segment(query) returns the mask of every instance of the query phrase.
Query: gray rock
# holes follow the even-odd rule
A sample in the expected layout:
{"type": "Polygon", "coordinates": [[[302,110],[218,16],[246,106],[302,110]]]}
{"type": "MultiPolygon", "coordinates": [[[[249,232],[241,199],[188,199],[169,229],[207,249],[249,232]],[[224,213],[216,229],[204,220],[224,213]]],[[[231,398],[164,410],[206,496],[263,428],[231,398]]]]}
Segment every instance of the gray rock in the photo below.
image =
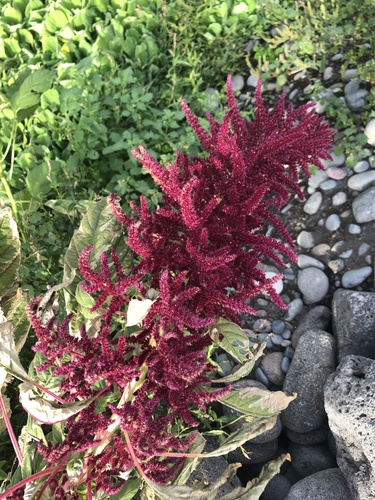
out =
{"type": "Polygon", "coordinates": [[[263,332],[267,333],[271,332],[271,322],[267,320],[263,319],[258,319],[254,322],[253,327],[254,331],[259,332],[263,332]]]}
{"type": "Polygon", "coordinates": [[[296,348],[300,338],[305,333],[316,328],[322,330],[327,331],[331,321],[331,311],[328,307],[320,305],[315,307],[309,311],[299,324],[293,333],[292,338],[292,344],[294,349],[296,348]]]}
{"type": "Polygon", "coordinates": [[[247,86],[252,87],[256,87],[259,80],[259,77],[255,77],[257,76],[250,75],[247,80],[247,86]]]}
{"type": "Polygon", "coordinates": [[[305,445],[295,443],[291,443],[288,450],[291,455],[291,459],[294,467],[302,477],[306,477],[320,471],[332,468],[337,466],[335,459],[330,452],[327,445],[323,444],[305,445]]]}
{"type": "Polygon", "coordinates": [[[375,361],[359,356],[351,355],[345,357],[340,364],[335,373],[328,378],[325,388],[325,406],[329,421],[329,425],[335,439],[337,450],[337,462],[340,469],[346,479],[353,496],[357,500],[369,500],[375,498],[375,361]]]}
{"type": "Polygon", "coordinates": [[[317,213],[321,205],[323,198],[323,196],[321,192],[317,191],[311,195],[305,203],[303,207],[304,212],[310,215],[317,213]]]}
{"type": "Polygon", "coordinates": [[[333,153],[331,153],[332,160],[324,160],[322,161],[323,165],[327,168],[332,167],[338,167],[342,166],[345,162],[345,154],[343,153],[336,155],[333,153]]]}
{"type": "Polygon", "coordinates": [[[364,130],[364,134],[367,136],[368,140],[368,144],[375,146],[375,118],[372,118],[367,124],[364,130]]]}
{"type": "Polygon", "coordinates": [[[281,334],[284,332],[285,328],[285,322],[281,320],[274,320],[272,323],[272,332],[275,334],[281,334]]]}
{"type": "Polygon", "coordinates": [[[264,491],[259,500],[284,500],[292,486],[291,482],[284,476],[280,474],[276,474],[268,483],[264,491]]]}
{"type": "Polygon", "coordinates": [[[299,340],[295,353],[283,386],[283,391],[287,394],[297,393],[297,397],[281,414],[282,423],[290,429],[301,433],[310,431],[319,428],[323,423],[325,419],[323,396],[323,387],[327,377],[335,370],[335,342],[333,337],[323,330],[315,329],[305,333],[299,340]]]}
{"type": "Polygon", "coordinates": [[[237,75],[239,74],[232,76],[232,88],[233,92],[239,91],[243,89],[245,85],[245,81],[242,75],[237,75]]]}
{"type": "Polygon", "coordinates": [[[333,68],[329,66],[324,69],[323,78],[325,81],[331,79],[333,75],[333,68]]]}
{"type": "Polygon", "coordinates": [[[330,246],[326,243],[322,243],[313,247],[311,251],[312,255],[313,255],[316,257],[322,257],[326,255],[330,250],[330,246]]]}
{"type": "Polygon", "coordinates": [[[332,205],[335,206],[339,206],[345,203],[347,199],[347,196],[345,192],[337,192],[332,198],[332,205]]]}
{"type": "Polygon", "coordinates": [[[307,304],[313,304],[321,301],[326,295],[328,291],[329,287],[329,281],[327,275],[321,270],[315,267],[310,267],[302,270],[298,272],[297,284],[299,289],[303,295],[303,301],[307,304]]]}
{"type": "Polygon", "coordinates": [[[348,227],[348,232],[351,234],[360,234],[361,232],[361,227],[359,225],[355,224],[350,224],[348,227]]]}
{"type": "Polygon", "coordinates": [[[357,223],[363,223],[373,221],[375,220],[375,186],[372,186],[360,194],[353,200],[352,207],[354,217],[357,223]]]}
{"type": "Polygon", "coordinates": [[[334,189],[337,185],[337,181],[333,180],[334,179],[330,179],[325,181],[320,184],[320,188],[324,191],[328,191],[334,189]]]}
{"type": "Polygon", "coordinates": [[[346,355],[353,354],[370,358],[375,360],[375,341],[373,335],[375,328],[375,293],[369,292],[363,292],[339,289],[334,294],[332,303],[333,325],[333,332],[337,342],[337,355],[339,363],[346,355]]]}
{"type": "Polygon", "coordinates": [[[311,232],[305,231],[301,231],[298,236],[297,239],[297,243],[303,248],[312,248],[314,245],[314,240],[313,235],[311,232]]]}
{"type": "Polygon", "coordinates": [[[344,261],[340,259],[335,259],[328,262],[328,266],[332,271],[335,275],[336,274],[343,270],[345,266],[344,261]]]}
{"type": "Polygon", "coordinates": [[[370,167],[369,162],[364,160],[360,160],[353,168],[354,172],[358,174],[361,173],[366,172],[370,167]]]}
{"type": "Polygon", "coordinates": [[[318,170],[315,174],[310,177],[308,181],[308,185],[314,188],[316,188],[324,181],[328,179],[328,176],[326,172],[322,170],[318,170]]]}
{"type": "Polygon", "coordinates": [[[328,216],[325,223],[325,227],[330,231],[335,231],[340,227],[341,223],[340,217],[336,214],[332,214],[328,216]]]}
{"type": "Polygon", "coordinates": [[[261,366],[265,374],[270,382],[278,386],[282,386],[285,378],[285,373],[282,371],[281,366],[283,359],[283,352],[272,352],[274,353],[269,353],[264,356],[261,361],[261,366]]]}
{"type": "Polygon", "coordinates": [[[286,374],[288,371],[290,366],[290,362],[291,362],[290,358],[286,356],[284,356],[281,363],[281,369],[284,374],[286,374]]]}
{"type": "Polygon", "coordinates": [[[350,177],[348,181],[348,187],[353,190],[361,192],[375,184],[375,170],[371,170],[365,172],[356,174],[350,177]]]}
{"type": "Polygon", "coordinates": [[[355,78],[357,74],[357,69],[355,68],[351,69],[347,69],[345,72],[343,78],[342,76],[342,81],[346,83],[355,78]]]}
{"type": "Polygon", "coordinates": [[[370,246],[368,243],[365,242],[361,244],[358,249],[358,255],[361,256],[365,255],[371,247],[370,246]]]}
{"type": "Polygon", "coordinates": [[[315,267],[322,270],[322,272],[325,268],[324,264],[320,261],[319,260],[307,255],[301,254],[299,254],[298,257],[297,263],[300,269],[304,269],[308,267],[315,267]]]}
{"type": "Polygon", "coordinates": [[[279,346],[281,345],[283,341],[283,337],[282,336],[278,334],[274,334],[271,338],[273,344],[277,346],[279,346]]]}
{"type": "Polygon", "coordinates": [[[308,432],[302,433],[296,432],[290,429],[286,428],[285,430],[286,434],[290,441],[297,444],[306,445],[310,445],[319,444],[327,440],[328,436],[328,428],[327,424],[323,424],[322,426],[317,429],[308,432]]]}
{"type": "Polygon", "coordinates": [[[333,468],[322,471],[320,471],[308,477],[303,479],[294,485],[290,490],[285,500],[354,500],[343,475],[338,468],[333,468]]]}
{"type": "Polygon", "coordinates": [[[364,89],[361,89],[356,92],[345,96],[345,99],[348,106],[352,111],[357,111],[362,109],[367,103],[366,96],[367,98],[368,92],[368,91],[364,89]]]}
{"type": "Polygon", "coordinates": [[[293,300],[288,304],[288,311],[286,315],[285,316],[285,320],[287,321],[291,321],[303,311],[303,301],[299,298],[297,298],[293,300]]]}
{"type": "Polygon", "coordinates": [[[342,286],[345,288],[353,288],[359,285],[372,274],[372,266],[365,266],[358,269],[347,271],[343,274],[342,279],[342,286]]]}
{"type": "MultiPolygon", "coordinates": [[[[254,370],[254,375],[256,380],[261,383],[265,385],[267,388],[270,384],[270,383],[262,368],[258,367],[254,370]]],[[[268,340],[270,340],[271,344],[270,348],[271,346],[272,348],[272,341],[269,339],[267,339],[267,347],[269,348],[268,344],[268,340]]]]}

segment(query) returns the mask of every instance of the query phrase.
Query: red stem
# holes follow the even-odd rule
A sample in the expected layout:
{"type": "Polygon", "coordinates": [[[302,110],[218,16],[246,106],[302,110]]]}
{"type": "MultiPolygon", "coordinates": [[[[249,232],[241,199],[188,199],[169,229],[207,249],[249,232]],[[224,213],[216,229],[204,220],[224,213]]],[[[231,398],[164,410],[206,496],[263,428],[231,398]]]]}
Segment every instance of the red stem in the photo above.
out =
{"type": "Polygon", "coordinates": [[[73,452],[69,451],[63,457],[60,462],[54,470],[39,492],[38,497],[37,495],[37,500],[39,500],[51,481],[58,473],[63,466],[67,461],[73,452]]]}
{"type": "Polygon", "coordinates": [[[5,407],[4,401],[2,396],[1,389],[0,390],[0,408],[3,415],[4,421],[9,435],[14,449],[20,465],[21,465],[23,460],[23,456],[21,451],[19,447],[17,439],[15,435],[9,418],[5,407]]]}
{"type": "Polygon", "coordinates": [[[33,481],[50,474],[53,473],[53,469],[51,468],[34,474],[22,480],[16,484],[12,486],[9,490],[0,495],[0,500],[6,500],[7,497],[15,491],[20,488],[33,481]]]}
{"type": "Polygon", "coordinates": [[[128,433],[125,430],[124,433],[125,438],[128,448],[130,454],[133,460],[133,462],[139,473],[140,473],[141,477],[146,477],[146,476],[134,452],[134,450],[131,444],[130,438],[128,433]]]}
{"type": "Polygon", "coordinates": [[[34,385],[43,392],[51,396],[59,402],[63,404],[63,403],[67,402],[65,400],[55,394],[51,391],[46,388],[45,388],[36,382],[33,382],[34,385]]]}

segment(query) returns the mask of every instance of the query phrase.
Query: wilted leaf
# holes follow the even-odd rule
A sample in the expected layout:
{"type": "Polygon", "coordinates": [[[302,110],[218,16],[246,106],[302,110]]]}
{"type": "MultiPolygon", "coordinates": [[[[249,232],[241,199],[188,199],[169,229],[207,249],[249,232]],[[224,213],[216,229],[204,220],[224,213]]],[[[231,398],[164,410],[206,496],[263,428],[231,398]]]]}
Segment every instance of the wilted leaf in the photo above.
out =
{"type": "Polygon", "coordinates": [[[237,431],[231,434],[230,435],[219,448],[211,452],[203,454],[204,458],[221,456],[227,454],[241,446],[246,442],[260,435],[274,427],[277,417],[272,417],[270,418],[256,418],[250,422],[244,422],[242,427],[237,431]]]}
{"type": "Polygon", "coordinates": [[[258,417],[268,417],[279,414],[283,410],[297,397],[296,393],[289,397],[281,391],[277,391],[273,392],[255,387],[247,387],[245,388],[233,389],[230,393],[220,399],[221,403],[246,415],[258,417]]]}
{"type": "Polygon", "coordinates": [[[29,382],[25,382],[19,385],[20,397],[20,401],[23,407],[27,412],[30,415],[39,422],[47,424],[54,424],[63,421],[76,414],[91,404],[94,398],[92,398],[82,401],[71,403],[58,404],[53,402],[48,401],[34,394],[33,389],[33,384],[29,382]]]}
{"type": "Polygon", "coordinates": [[[277,459],[266,464],[262,469],[259,476],[248,482],[245,488],[240,487],[236,488],[227,495],[223,496],[221,500],[258,500],[264,491],[268,483],[274,476],[280,472],[281,467],[285,460],[290,460],[289,454],[281,456],[277,459]]]}
{"type": "Polygon", "coordinates": [[[151,307],[155,300],[146,299],[142,300],[136,299],[132,299],[129,303],[127,313],[127,318],[126,327],[129,327],[137,325],[142,322],[147,315],[151,307]]]}
{"type": "Polygon", "coordinates": [[[0,210],[0,297],[4,296],[14,285],[18,277],[18,272],[20,265],[20,241],[17,226],[10,209],[7,207],[0,210]]]}
{"type": "Polygon", "coordinates": [[[0,310],[0,378],[4,378],[1,369],[2,368],[11,375],[23,381],[32,381],[24,369],[19,359],[14,339],[13,330],[13,326],[5,317],[1,309],[0,310]]]}
{"type": "Polygon", "coordinates": [[[194,500],[217,500],[219,492],[227,483],[231,481],[241,464],[237,463],[235,464],[230,464],[225,470],[215,483],[211,483],[205,489],[196,489],[192,487],[184,486],[162,486],[151,481],[147,480],[148,485],[157,495],[158,500],[167,500],[176,499],[181,500],[185,499],[194,500]]]}

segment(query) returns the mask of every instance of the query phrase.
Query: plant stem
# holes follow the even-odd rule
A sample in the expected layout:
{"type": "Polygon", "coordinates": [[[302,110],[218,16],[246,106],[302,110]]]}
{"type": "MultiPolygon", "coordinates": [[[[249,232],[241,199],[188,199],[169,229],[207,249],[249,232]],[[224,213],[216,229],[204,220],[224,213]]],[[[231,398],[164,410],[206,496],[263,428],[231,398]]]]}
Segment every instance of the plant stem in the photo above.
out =
{"type": "Polygon", "coordinates": [[[34,474],[22,480],[0,495],[0,500],[6,500],[9,496],[11,494],[18,489],[33,481],[50,474],[53,473],[53,469],[51,468],[34,474]]]}
{"type": "Polygon", "coordinates": [[[18,442],[13,430],[11,423],[6,410],[3,398],[1,391],[0,392],[0,408],[3,415],[4,421],[9,435],[14,449],[20,465],[21,465],[23,460],[23,456],[18,444],[18,442]]]}
{"type": "Polygon", "coordinates": [[[40,490],[36,500],[39,500],[53,478],[57,475],[60,470],[65,464],[73,452],[69,451],[62,457],[62,458],[60,462],[57,466],[53,471],[51,475],[40,490]]]}

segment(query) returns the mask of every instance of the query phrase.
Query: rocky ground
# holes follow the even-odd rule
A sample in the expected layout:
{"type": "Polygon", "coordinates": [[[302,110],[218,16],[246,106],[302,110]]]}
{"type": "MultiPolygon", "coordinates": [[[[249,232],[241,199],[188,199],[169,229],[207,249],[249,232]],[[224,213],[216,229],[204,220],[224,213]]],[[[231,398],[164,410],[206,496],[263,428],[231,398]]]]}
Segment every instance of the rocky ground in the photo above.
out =
{"type": "MultiPolygon", "coordinates": [[[[375,246],[375,118],[362,127],[369,140],[353,168],[348,168],[346,155],[342,154],[325,163],[326,170],[317,172],[309,179],[302,179],[300,183],[306,197],[303,203],[294,197],[280,215],[293,239],[298,262],[287,262],[283,273],[281,297],[289,309],[282,311],[265,296],[252,299],[251,304],[257,312],[256,316],[242,316],[242,327],[248,331],[250,341],[267,339],[266,353],[250,376],[236,384],[283,390],[288,394],[297,392],[298,396],[281,415],[275,428],[244,446],[250,457],[246,459],[239,449],[230,454],[227,461],[243,463],[238,476],[243,484],[258,474],[265,463],[287,451],[292,459],[269,484],[260,500],[367,500],[375,497],[375,427],[375,407],[373,395],[375,380],[375,318],[373,311],[375,304],[374,252],[375,246]]],[[[360,113],[368,94],[367,86],[355,77],[355,69],[348,70],[342,78],[338,72],[336,59],[324,72],[327,94],[334,92],[353,113],[360,113]]],[[[252,76],[246,82],[235,76],[234,81],[242,92],[238,102],[245,103],[257,82],[252,76]]],[[[304,78],[296,78],[286,90],[289,100],[295,100],[304,90],[304,78]]],[[[222,352],[217,359],[224,374],[230,373],[235,363],[222,352]]],[[[270,263],[263,269],[277,273],[281,272],[270,263]]],[[[277,238],[278,234],[270,227],[268,233],[277,238]]],[[[322,112],[324,107],[318,104],[317,111],[322,112]]],[[[238,486],[240,482],[232,482],[232,487],[238,486]]]]}

